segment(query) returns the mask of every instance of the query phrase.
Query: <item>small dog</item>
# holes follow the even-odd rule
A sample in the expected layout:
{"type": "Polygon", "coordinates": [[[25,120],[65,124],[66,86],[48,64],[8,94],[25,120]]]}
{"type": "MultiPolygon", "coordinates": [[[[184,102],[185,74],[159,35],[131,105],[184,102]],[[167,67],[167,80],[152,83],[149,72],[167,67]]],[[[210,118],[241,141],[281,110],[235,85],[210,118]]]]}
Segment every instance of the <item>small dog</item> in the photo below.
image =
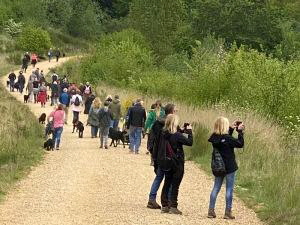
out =
{"type": "Polygon", "coordinates": [[[73,123],[73,132],[71,133],[74,133],[76,127],[76,132],[79,132],[79,138],[83,138],[84,124],[80,121],[75,122],[77,123],[73,123]]]}
{"type": "Polygon", "coordinates": [[[46,116],[46,114],[44,113],[42,113],[38,120],[39,120],[39,123],[44,124],[45,124],[46,116]]]}
{"type": "Polygon", "coordinates": [[[29,98],[29,93],[28,95],[24,95],[24,103],[27,103],[29,98]]]}
{"type": "Polygon", "coordinates": [[[127,132],[126,130],[122,131],[118,131],[112,128],[110,128],[109,131],[109,136],[112,140],[111,144],[110,145],[110,146],[114,145],[114,147],[117,147],[118,143],[119,145],[120,140],[121,140],[123,144],[123,148],[125,148],[125,144],[126,140],[125,135],[126,137],[127,132]]]}
{"type": "Polygon", "coordinates": [[[45,143],[44,141],[44,148],[48,151],[52,150],[53,152],[54,150],[54,143],[53,139],[49,138],[45,143]]]}

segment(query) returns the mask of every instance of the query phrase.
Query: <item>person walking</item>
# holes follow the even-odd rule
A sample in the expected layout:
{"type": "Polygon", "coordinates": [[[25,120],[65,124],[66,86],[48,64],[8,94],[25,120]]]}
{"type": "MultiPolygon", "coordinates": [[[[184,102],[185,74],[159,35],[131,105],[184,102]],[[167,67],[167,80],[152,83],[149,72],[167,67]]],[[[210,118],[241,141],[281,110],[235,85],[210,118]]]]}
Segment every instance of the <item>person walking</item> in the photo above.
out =
{"type": "Polygon", "coordinates": [[[26,81],[25,76],[24,76],[22,71],[20,71],[18,77],[18,81],[20,88],[19,90],[22,95],[25,85],[26,81]]]}
{"type": "Polygon", "coordinates": [[[41,83],[41,86],[39,88],[38,99],[37,97],[38,101],[39,102],[41,103],[41,107],[44,107],[45,109],[45,105],[47,100],[47,86],[46,88],[45,83],[41,83]]]}
{"type": "Polygon", "coordinates": [[[37,101],[37,97],[39,93],[39,86],[40,84],[38,80],[37,79],[36,77],[32,83],[33,87],[34,102],[35,103],[39,102],[37,101]]]}
{"type": "Polygon", "coordinates": [[[113,119],[111,123],[111,127],[116,130],[118,130],[119,122],[119,121],[121,117],[121,105],[120,100],[118,95],[115,95],[114,100],[110,103],[109,108],[111,111],[113,115],[113,119]]]}
{"type": "Polygon", "coordinates": [[[59,92],[59,84],[58,86],[57,81],[54,81],[51,85],[50,87],[51,91],[51,103],[50,105],[52,106],[58,104],[59,92]]]}
{"type": "Polygon", "coordinates": [[[73,115],[73,119],[72,123],[74,124],[78,122],[79,120],[79,115],[81,111],[82,99],[81,94],[80,96],[80,92],[78,92],[74,95],[73,95],[70,102],[72,106],[73,115]]]}
{"type": "Polygon", "coordinates": [[[82,91],[83,95],[83,101],[85,102],[92,93],[92,89],[89,83],[90,82],[86,82],[86,84],[83,89],[83,93],[82,91]]]}
{"type": "Polygon", "coordinates": [[[59,48],[55,51],[56,61],[57,63],[61,55],[61,53],[59,49],[59,48]]]}
{"type": "Polygon", "coordinates": [[[62,93],[59,98],[59,101],[62,105],[63,103],[63,106],[65,114],[65,119],[64,123],[67,124],[68,118],[68,114],[70,102],[70,95],[68,93],[68,89],[66,88],[64,88],[62,93]]]}
{"type": "Polygon", "coordinates": [[[57,82],[59,77],[58,76],[55,72],[54,72],[51,77],[52,79],[52,83],[56,81],[57,82]]]}
{"type": "MultiPolygon", "coordinates": [[[[182,212],[178,208],[178,197],[179,189],[184,173],[184,154],[183,145],[192,146],[193,144],[192,126],[188,125],[184,131],[186,133],[187,137],[180,131],[178,129],[179,121],[179,117],[174,114],[169,114],[166,119],[162,134],[164,139],[166,140],[171,148],[172,153],[170,153],[172,158],[172,164],[165,172],[165,180],[161,195],[162,213],[180,214],[181,216],[182,212]]],[[[159,150],[158,155],[159,155],[162,147],[164,148],[167,146],[159,146],[159,150]]],[[[158,159],[158,164],[160,165],[158,159]]]]}
{"type": "Polygon", "coordinates": [[[84,114],[89,114],[90,109],[93,102],[95,98],[95,94],[94,96],[93,94],[89,96],[84,103],[85,107],[84,112],[84,114]]]}
{"type": "Polygon", "coordinates": [[[35,73],[35,70],[33,70],[31,75],[29,77],[29,81],[33,82],[33,81],[37,79],[37,77],[35,73]]]}
{"type": "Polygon", "coordinates": [[[58,150],[60,149],[60,145],[61,137],[63,130],[64,122],[64,118],[65,114],[63,110],[63,105],[61,104],[59,104],[56,109],[52,112],[50,114],[48,118],[48,122],[49,122],[49,118],[52,118],[54,131],[53,133],[53,137],[54,145],[55,149],[58,150]]]}
{"type": "Polygon", "coordinates": [[[138,98],[135,104],[129,111],[129,116],[127,128],[129,129],[130,147],[129,145],[130,150],[130,154],[131,153],[139,154],[139,149],[141,142],[142,128],[143,130],[145,119],[146,121],[146,112],[143,106],[142,105],[142,100],[138,98]]]}
{"type": "Polygon", "coordinates": [[[34,69],[38,61],[38,57],[37,54],[33,53],[31,56],[31,63],[33,66],[34,69]]]}
{"type": "Polygon", "coordinates": [[[33,102],[34,95],[33,92],[33,81],[31,81],[29,80],[27,84],[26,90],[29,96],[29,102],[33,102]]]}
{"type": "Polygon", "coordinates": [[[28,65],[30,61],[30,58],[28,61],[28,58],[24,55],[24,56],[22,60],[22,70],[26,73],[28,66],[28,65]]]}
{"type": "Polygon", "coordinates": [[[98,119],[99,117],[99,123],[100,135],[99,133],[100,139],[100,148],[103,148],[108,149],[108,138],[110,123],[111,125],[111,120],[113,119],[113,115],[112,114],[108,107],[110,103],[106,101],[105,103],[104,101],[104,107],[99,110],[98,119]]]}
{"type": "Polygon", "coordinates": [[[88,119],[88,123],[91,127],[91,136],[92,138],[96,138],[98,133],[99,123],[99,115],[98,115],[100,110],[101,104],[100,98],[96,97],[93,102],[91,107],[89,111],[88,119]]]}
{"type": "Polygon", "coordinates": [[[149,134],[147,147],[150,153],[151,153],[151,157],[153,161],[154,171],[156,175],[153,182],[152,183],[149,195],[149,199],[148,202],[147,207],[153,209],[161,209],[161,206],[156,202],[157,192],[163,179],[164,179],[165,173],[159,166],[157,162],[158,145],[160,137],[162,130],[165,125],[165,122],[167,115],[174,114],[176,110],[175,109],[175,105],[173,104],[167,104],[164,109],[165,113],[165,115],[161,117],[158,117],[157,119],[152,126],[149,134]]]}
{"type": "Polygon", "coordinates": [[[208,218],[216,218],[215,207],[216,200],[224,179],[226,179],[226,205],[225,210],[224,219],[235,219],[232,213],[232,206],[233,192],[235,179],[235,175],[238,168],[235,158],[234,148],[243,148],[244,144],[244,138],[243,131],[245,127],[243,123],[236,120],[231,127],[229,121],[226,117],[218,117],[215,122],[214,127],[214,131],[208,140],[212,145],[215,152],[215,148],[219,152],[225,165],[226,175],[224,176],[215,176],[214,185],[210,197],[209,207],[208,214],[208,218]],[[232,136],[235,129],[239,135],[237,139],[232,136]]]}
{"type": "Polygon", "coordinates": [[[16,77],[15,73],[12,71],[9,75],[8,77],[10,86],[10,92],[14,92],[14,88],[16,77]]]}
{"type": "Polygon", "coordinates": [[[53,55],[52,48],[50,48],[47,54],[48,55],[49,63],[51,61],[52,55],[53,55]]]}

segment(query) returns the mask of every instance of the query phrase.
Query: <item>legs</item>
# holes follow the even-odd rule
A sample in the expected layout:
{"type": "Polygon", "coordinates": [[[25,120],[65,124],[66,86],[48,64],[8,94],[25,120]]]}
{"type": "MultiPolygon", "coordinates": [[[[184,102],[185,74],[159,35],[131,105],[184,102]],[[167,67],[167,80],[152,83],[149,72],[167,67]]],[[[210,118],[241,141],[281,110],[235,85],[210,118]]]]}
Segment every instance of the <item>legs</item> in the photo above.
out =
{"type": "Polygon", "coordinates": [[[215,204],[216,202],[217,196],[221,188],[223,181],[224,177],[215,177],[214,186],[212,191],[210,195],[210,200],[209,207],[210,209],[214,209],[215,208],[215,204]]]}
{"type": "Polygon", "coordinates": [[[67,124],[68,118],[68,114],[69,108],[66,106],[64,106],[65,118],[64,122],[66,123],[64,124],[67,124]]]}
{"type": "Polygon", "coordinates": [[[13,92],[14,92],[14,86],[15,82],[14,81],[10,81],[10,91],[13,92]]]}
{"type": "Polygon", "coordinates": [[[114,119],[113,122],[113,128],[116,130],[118,130],[119,120],[118,119],[114,119]]]}
{"type": "Polygon", "coordinates": [[[177,168],[176,172],[174,172],[171,184],[172,186],[171,190],[170,203],[170,207],[177,208],[178,204],[178,197],[179,189],[181,182],[183,178],[184,172],[184,162],[179,161],[178,168],[177,168]]]}
{"type": "Polygon", "coordinates": [[[54,131],[53,137],[55,144],[56,149],[59,150],[60,141],[62,132],[63,132],[63,127],[58,127],[60,128],[55,128],[54,131]]]}
{"type": "Polygon", "coordinates": [[[168,171],[166,172],[165,173],[165,180],[163,188],[161,194],[161,201],[162,207],[168,207],[169,205],[168,197],[168,193],[170,189],[173,175],[173,172],[172,171],[168,171]]]}
{"type": "Polygon", "coordinates": [[[75,124],[78,120],[79,122],[79,112],[75,111],[73,111],[73,124],[75,124]]]}
{"type": "Polygon", "coordinates": [[[138,154],[140,145],[141,143],[141,137],[142,129],[143,128],[139,127],[130,126],[129,132],[130,144],[130,149],[133,153],[133,151],[137,154],[138,154]]]}
{"type": "Polygon", "coordinates": [[[157,192],[164,177],[164,173],[165,174],[158,166],[158,168],[155,179],[154,180],[152,184],[149,196],[149,200],[156,200],[157,192]]]}
{"type": "Polygon", "coordinates": [[[91,134],[92,138],[97,137],[98,129],[98,127],[96,126],[92,126],[91,124],[91,134]]]}
{"type": "Polygon", "coordinates": [[[232,206],[233,192],[234,185],[235,179],[235,172],[231,173],[226,175],[226,209],[231,210],[232,206]]]}
{"type": "Polygon", "coordinates": [[[106,149],[108,148],[108,141],[109,127],[100,127],[100,148],[103,148],[103,144],[106,149]]]}

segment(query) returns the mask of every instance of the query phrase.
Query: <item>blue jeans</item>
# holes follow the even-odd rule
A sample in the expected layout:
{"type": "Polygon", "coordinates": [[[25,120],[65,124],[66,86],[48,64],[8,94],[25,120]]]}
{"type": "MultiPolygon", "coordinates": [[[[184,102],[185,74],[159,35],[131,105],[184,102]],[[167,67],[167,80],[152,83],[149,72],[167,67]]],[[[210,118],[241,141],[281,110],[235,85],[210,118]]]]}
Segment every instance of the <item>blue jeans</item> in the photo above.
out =
{"type": "Polygon", "coordinates": [[[140,127],[130,126],[129,131],[130,146],[129,147],[131,151],[133,151],[138,152],[139,150],[140,145],[141,143],[142,127],[140,127]]]}
{"type": "Polygon", "coordinates": [[[92,126],[91,124],[91,136],[93,137],[97,137],[98,130],[98,126],[92,126]]]}
{"type": "Polygon", "coordinates": [[[61,135],[63,131],[63,127],[57,127],[59,128],[54,128],[53,139],[55,143],[55,147],[58,148],[60,144],[61,135]]]}
{"type": "Polygon", "coordinates": [[[156,176],[152,184],[149,196],[149,200],[156,200],[157,192],[163,179],[164,179],[165,173],[165,172],[158,167],[156,174],[156,176]]]}
{"type": "Polygon", "coordinates": [[[235,172],[228,174],[224,177],[215,177],[214,186],[210,196],[210,199],[209,208],[214,209],[217,197],[218,194],[221,188],[224,178],[226,178],[226,209],[231,209],[232,207],[233,191],[235,179],[235,172]]]}

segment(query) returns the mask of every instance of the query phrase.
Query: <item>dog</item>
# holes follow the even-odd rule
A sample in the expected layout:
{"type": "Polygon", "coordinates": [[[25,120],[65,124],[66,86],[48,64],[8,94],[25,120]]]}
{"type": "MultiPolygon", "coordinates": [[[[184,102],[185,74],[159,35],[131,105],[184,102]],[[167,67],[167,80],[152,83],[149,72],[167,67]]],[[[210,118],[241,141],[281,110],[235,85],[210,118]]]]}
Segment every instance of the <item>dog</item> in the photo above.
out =
{"type": "Polygon", "coordinates": [[[24,103],[27,103],[29,98],[29,93],[28,95],[24,95],[24,103]]]}
{"type": "Polygon", "coordinates": [[[84,124],[80,121],[76,121],[78,122],[73,123],[73,132],[72,132],[73,134],[76,128],[76,132],[79,132],[79,138],[83,138],[84,124]]]}
{"type": "Polygon", "coordinates": [[[109,131],[109,136],[112,140],[110,146],[114,145],[114,147],[118,147],[116,146],[118,145],[120,141],[122,141],[123,147],[124,149],[125,147],[126,139],[125,137],[127,133],[127,131],[126,130],[120,131],[118,131],[112,128],[110,128],[109,131]]]}
{"type": "Polygon", "coordinates": [[[45,138],[46,138],[53,133],[53,122],[51,121],[49,121],[46,126],[45,129],[45,138]]]}
{"type": "Polygon", "coordinates": [[[54,140],[50,138],[48,140],[44,142],[44,149],[46,149],[48,151],[52,150],[53,152],[54,150],[54,140]]]}
{"type": "Polygon", "coordinates": [[[38,120],[39,120],[39,123],[44,124],[45,124],[46,116],[46,114],[44,113],[42,113],[38,120]]]}

